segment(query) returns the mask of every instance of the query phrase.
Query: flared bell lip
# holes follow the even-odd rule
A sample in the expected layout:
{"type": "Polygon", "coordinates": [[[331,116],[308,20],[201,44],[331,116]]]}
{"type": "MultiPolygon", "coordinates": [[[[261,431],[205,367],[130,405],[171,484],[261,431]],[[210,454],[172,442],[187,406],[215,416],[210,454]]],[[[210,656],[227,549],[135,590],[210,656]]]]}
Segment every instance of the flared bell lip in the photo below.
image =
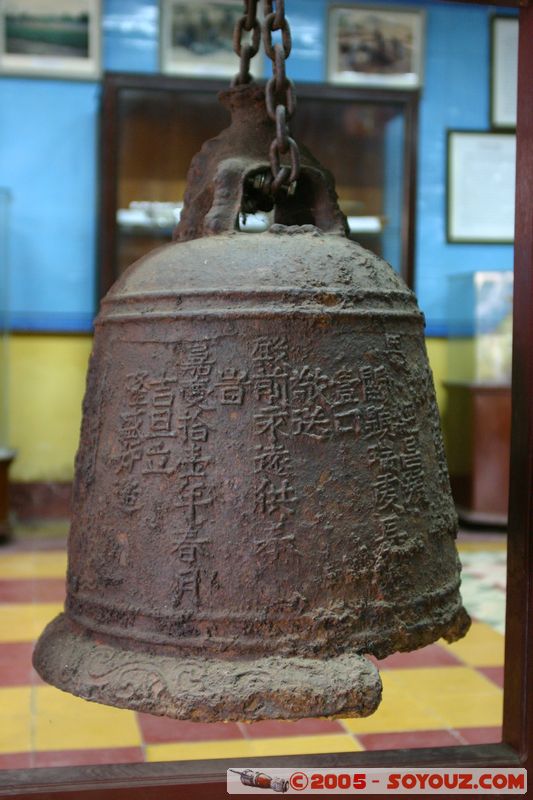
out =
{"type": "Polygon", "coordinates": [[[238,720],[253,721],[264,719],[300,719],[306,717],[365,717],[375,712],[381,702],[382,686],[378,669],[369,659],[355,653],[347,653],[328,659],[275,656],[235,660],[207,657],[177,657],[124,648],[123,644],[103,643],[90,631],[75,624],[63,613],[54,619],[43,632],[33,654],[33,666],[44,680],[60,689],[90,701],[172,718],[206,722],[238,720]]]}

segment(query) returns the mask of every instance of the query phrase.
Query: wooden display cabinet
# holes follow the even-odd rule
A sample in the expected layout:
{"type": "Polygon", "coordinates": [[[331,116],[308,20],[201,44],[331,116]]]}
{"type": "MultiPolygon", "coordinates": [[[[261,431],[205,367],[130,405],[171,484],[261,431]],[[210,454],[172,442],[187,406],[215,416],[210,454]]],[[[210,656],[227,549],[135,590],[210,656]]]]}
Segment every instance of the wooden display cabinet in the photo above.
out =
{"type": "MultiPolygon", "coordinates": [[[[171,207],[182,202],[189,162],[204,141],[214,136],[230,122],[228,112],[217,101],[217,92],[228,87],[227,81],[205,80],[109,73],[104,76],[101,122],[100,280],[99,291],[101,297],[127,266],[153,248],[170,240],[173,224],[171,207]]],[[[364,90],[326,85],[304,84],[297,87],[298,107],[291,124],[295,138],[305,144],[336,178],[341,207],[349,218],[354,238],[391,262],[408,283],[412,282],[414,251],[414,212],[418,94],[414,92],[364,90]]]]}
{"type": "Polygon", "coordinates": [[[458,382],[445,382],[448,398],[444,422],[445,440],[453,495],[460,519],[468,524],[506,526],[509,497],[509,479],[511,416],[511,386],[504,385],[458,382]]]}

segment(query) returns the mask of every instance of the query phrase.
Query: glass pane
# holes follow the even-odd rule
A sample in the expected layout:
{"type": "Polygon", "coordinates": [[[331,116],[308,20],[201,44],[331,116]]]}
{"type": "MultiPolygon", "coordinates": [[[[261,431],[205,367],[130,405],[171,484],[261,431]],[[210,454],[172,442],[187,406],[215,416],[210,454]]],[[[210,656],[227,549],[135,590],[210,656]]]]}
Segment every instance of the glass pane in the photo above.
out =
{"type": "Polygon", "coordinates": [[[404,144],[405,108],[399,103],[340,102],[322,97],[311,99],[304,97],[299,101],[298,110],[293,123],[294,134],[336,178],[336,188],[341,209],[347,216],[352,239],[385,258],[399,273],[401,266],[401,207],[404,185],[404,144]]]}

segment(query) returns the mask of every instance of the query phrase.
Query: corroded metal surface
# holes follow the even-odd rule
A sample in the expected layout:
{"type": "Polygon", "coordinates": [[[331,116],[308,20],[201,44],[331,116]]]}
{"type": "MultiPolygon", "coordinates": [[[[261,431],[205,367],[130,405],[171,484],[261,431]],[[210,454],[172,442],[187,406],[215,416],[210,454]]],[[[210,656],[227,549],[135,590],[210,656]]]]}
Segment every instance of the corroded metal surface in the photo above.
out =
{"type": "Polygon", "coordinates": [[[381,683],[377,669],[370,661],[353,653],[336,656],[326,661],[309,658],[286,658],[282,656],[267,656],[253,660],[237,659],[227,660],[195,656],[178,658],[148,651],[142,653],[125,647],[104,645],[93,637],[88,637],[62,614],[45,631],[42,648],[50,639],[44,677],[50,674],[51,682],[76,687],[76,694],[87,699],[155,714],[203,721],[207,719],[250,720],[261,718],[299,718],[307,716],[366,716],[374,712],[381,698],[381,683]]]}
{"type": "MultiPolygon", "coordinates": [[[[84,408],[69,548],[68,593],[65,613],[46,630],[35,652],[36,668],[47,681],[88,699],[177,717],[203,720],[372,713],[380,701],[379,675],[362,654],[379,656],[465,635],[469,622],[459,597],[459,564],[455,546],[456,523],[423,333],[423,319],[412,293],[384,261],[347,239],[332,187],[311,159],[303,158],[300,189],[277,216],[305,221],[253,235],[232,231],[247,177],[266,166],[256,153],[234,158],[241,144],[232,128],[202,149],[192,166],[187,208],[176,241],[132,265],[104,299],[97,325],[84,408]]],[[[254,124],[270,139],[269,123],[256,115],[254,124]]]]}

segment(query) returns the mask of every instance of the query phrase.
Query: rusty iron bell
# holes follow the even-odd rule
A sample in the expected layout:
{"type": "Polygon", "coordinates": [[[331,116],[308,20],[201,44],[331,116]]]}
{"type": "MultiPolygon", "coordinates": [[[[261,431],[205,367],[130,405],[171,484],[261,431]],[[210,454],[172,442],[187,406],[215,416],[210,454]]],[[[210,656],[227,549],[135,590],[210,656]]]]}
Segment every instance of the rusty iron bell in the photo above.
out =
{"type": "Polygon", "coordinates": [[[68,592],[65,611],[44,630],[34,653],[35,668],[47,682],[89,700],[171,717],[205,721],[316,716],[365,716],[376,710],[382,694],[378,670],[365,654],[379,657],[424,646],[444,636],[450,642],[464,635],[470,624],[459,595],[460,567],[455,545],[456,523],[420,312],[414,296],[388,264],[349,239],[330,176],[304,149],[297,191],[278,200],[274,224],[265,233],[249,234],[235,229],[239,213],[269,167],[265,154],[274,135],[261,88],[242,85],[223,94],[222,100],[232,111],[232,126],[205,144],[191,164],[183,214],[173,241],[132,265],[104,298],[97,322],[84,405],[69,545],[68,592]]]}

